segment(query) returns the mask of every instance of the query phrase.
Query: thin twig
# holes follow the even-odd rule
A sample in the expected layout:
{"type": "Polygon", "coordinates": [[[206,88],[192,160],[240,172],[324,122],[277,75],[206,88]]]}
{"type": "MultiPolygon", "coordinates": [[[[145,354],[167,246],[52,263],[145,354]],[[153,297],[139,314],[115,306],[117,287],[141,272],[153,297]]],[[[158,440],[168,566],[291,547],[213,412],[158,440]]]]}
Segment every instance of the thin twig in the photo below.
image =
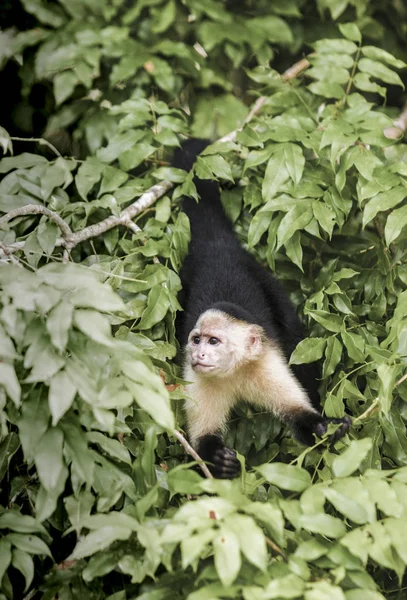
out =
{"type": "Polygon", "coordinates": [[[395,383],[395,387],[397,387],[402,384],[406,379],[407,381],[407,373],[405,374],[395,383]]]}
{"type": "Polygon", "coordinates": [[[377,397],[367,409],[367,410],[352,421],[352,425],[356,424],[356,423],[365,419],[375,412],[377,409],[379,405],[379,398],[377,397]]]}
{"type": "Polygon", "coordinates": [[[9,138],[13,141],[30,142],[38,143],[41,145],[45,145],[49,147],[58,157],[62,157],[61,153],[47,140],[43,138],[34,138],[14,137],[14,136],[9,138]]]}
{"type": "MultiPolygon", "coordinates": [[[[12,252],[8,249],[8,247],[5,243],[1,242],[0,243],[0,249],[6,258],[11,262],[17,266],[22,267],[18,260],[14,257],[12,252]]],[[[1,252],[0,254],[0,260],[1,258],[1,252]]]]}
{"type": "Polygon", "coordinates": [[[305,57],[290,67],[282,74],[281,78],[285,81],[289,81],[295,78],[310,66],[310,62],[305,57]]]}
{"type": "Polygon", "coordinates": [[[185,438],[179,431],[173,429],[172,433],[178,440],[183,446],[185,450],[189,455],[193,457],[200,467],[206,478],[211,479],[213,477],[208,468],[202,459],[185,438]]]}
{"type": "Polygon", "coordinates": [[[265,540],[267,545],[271,548],[277,553],[281,555],[284,560],[287,561],[288,559],[286,554],[283,549],[282,549],[274,542],[267,536],[265,536],[265,540]]]}

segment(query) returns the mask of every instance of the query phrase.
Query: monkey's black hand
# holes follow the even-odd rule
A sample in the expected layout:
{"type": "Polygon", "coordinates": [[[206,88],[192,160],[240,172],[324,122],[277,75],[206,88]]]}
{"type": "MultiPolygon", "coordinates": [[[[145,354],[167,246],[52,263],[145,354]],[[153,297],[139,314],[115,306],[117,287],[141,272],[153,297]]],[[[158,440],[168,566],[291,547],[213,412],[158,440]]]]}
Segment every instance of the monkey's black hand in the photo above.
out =
{"type": "Polygon", "coordinates": [[[349,431],[351,424],[351,420],[349,416],[346,416],[342,418],[324,418],[314,425],[313,431],[319,438],[323,437],[326,433],[328,429],[328,426],[330,423],[335,424],[339,424],[339,426],[333,434],[329,436],[329,440],[331,443],[335,443],[349,431]]]}
{"type": "Polygon", "coordinates": [[[351,423],[350,417],[346,416],[342,418],[333,418],[325,417],[318,413],[314,412],[307,412],[299,416],[293,424],[294,435],[299,442],[311,446],[315,444],[314,433],[318,438],[322,438],[327,433],[329,423],[340,425],[335,432],[328,438],[330,443],[334,443],[346,434],[349,430],[351,423]]]}
{"type": "Polygon", "coordinates": [[[239,476],[241,468],[235,452],[224,445],[222,438],[218,435],[205,435],[198,441],[197,451],[201,458],[208,463],[208,468],[214,477],[224,479],[232,479],[239,476]]]}

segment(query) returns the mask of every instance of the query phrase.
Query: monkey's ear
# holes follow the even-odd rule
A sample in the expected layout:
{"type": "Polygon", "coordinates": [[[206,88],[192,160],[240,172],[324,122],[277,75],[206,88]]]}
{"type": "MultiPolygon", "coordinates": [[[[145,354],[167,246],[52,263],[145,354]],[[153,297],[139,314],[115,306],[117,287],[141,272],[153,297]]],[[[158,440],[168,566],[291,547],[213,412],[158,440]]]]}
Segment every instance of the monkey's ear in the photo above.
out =
{"type": "Polygon", "coordinates": [[[250,325],[247,338],[247,344],[249,356],[253,359],[257,357],[262,353],[263,349],[263,336],[264,336],[262,328],[256,325],[250,325]]]}

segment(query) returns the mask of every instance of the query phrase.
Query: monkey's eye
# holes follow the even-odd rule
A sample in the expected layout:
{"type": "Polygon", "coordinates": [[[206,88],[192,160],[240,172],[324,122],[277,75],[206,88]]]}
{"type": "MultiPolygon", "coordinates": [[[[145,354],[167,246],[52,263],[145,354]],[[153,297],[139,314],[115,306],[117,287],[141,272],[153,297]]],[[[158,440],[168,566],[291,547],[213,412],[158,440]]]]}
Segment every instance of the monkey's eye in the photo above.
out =
{"type": "Polygon", "coordinates": [[[194,336],[192,339],[193,343],[196,345],[198,345],[200,342],[200,337],[198,336],[194,336]]]}
{"type": "Polygon", "coordinates": [[[211,337],[209,340],[209,344],[213,345],[217,345],[219,343],[219,339],[215,337],[211,337]]]}

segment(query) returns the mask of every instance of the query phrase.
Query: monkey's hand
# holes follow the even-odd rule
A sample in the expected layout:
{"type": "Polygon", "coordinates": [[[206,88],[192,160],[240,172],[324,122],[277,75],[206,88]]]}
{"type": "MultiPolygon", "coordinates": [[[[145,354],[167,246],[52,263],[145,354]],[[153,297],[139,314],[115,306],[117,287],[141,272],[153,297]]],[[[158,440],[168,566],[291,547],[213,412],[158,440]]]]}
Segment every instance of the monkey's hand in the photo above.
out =
{"type": "Polygon", "coordinates": [[[349,416],[346,416],[342,418],[331,418],[323,416],[319,413],[315,412],[306,412],[299,416],[293,424],[293,429],[294,435],[299,442],[309,446],[315,445],[314,433],[318,438],[322,438],[327,432],[330,423],[339,425],[335,432],[329,436],[328,440],[332,444],[336,442],[341,438],[349,431],[351,424],[351,420],[349,416]]]}
{"type": "Polygon", "coordinates": [[[349,430],[352,422],[350,416],[346,416],[342,418],[321,418],[323,419],[314,425],[313,432],[317,437],[322,438],[327,432],[329,423],[335,424],[339,424],[339,426],[333,434],[328,438],[331,443],[334,443],[344,436],[349,430]]]}
{"type": "Polygon", "coordinates": [[[240,463],[237,458],[235,451],[230,449],[225,446],[220,435],[210,434],[200,438],[197,445],[197,451],[199,455],[204,461],[208,463],[208,467],[210,471],[215,478],[226,479],[232,479],[239,476],[241,468],[240,463]]]}

